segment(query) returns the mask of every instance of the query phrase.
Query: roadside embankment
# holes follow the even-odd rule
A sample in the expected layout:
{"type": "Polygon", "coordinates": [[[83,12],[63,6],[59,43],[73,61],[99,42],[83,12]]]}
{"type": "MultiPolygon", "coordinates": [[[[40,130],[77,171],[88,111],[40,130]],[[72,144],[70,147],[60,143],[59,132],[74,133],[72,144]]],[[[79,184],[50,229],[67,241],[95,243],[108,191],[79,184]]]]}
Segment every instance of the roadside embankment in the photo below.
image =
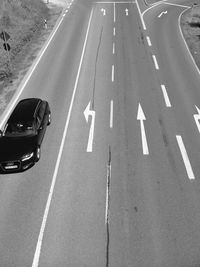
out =
{"type": "Polygon", "coordinates": [[[2,32],[6,32],[9,37],[6,43],[8,43],[10,47],[9,51],[5,50],[3,38],[0,38],[0,114],[4,110],[10,100],[27,72],[52,31],[61,12],[68,2],[67,0],[25,0],[5,0],[0,2],[0,37],[2,32]]]}
{"type": "Polygon", "coordinates": [[[183,13],[181,17],[180,24],[183,34],[189,49],[199,69],[200,69],[200,6],[198,5],[194,5],[193,7],[188,9],[184,12],[183,13]]]}

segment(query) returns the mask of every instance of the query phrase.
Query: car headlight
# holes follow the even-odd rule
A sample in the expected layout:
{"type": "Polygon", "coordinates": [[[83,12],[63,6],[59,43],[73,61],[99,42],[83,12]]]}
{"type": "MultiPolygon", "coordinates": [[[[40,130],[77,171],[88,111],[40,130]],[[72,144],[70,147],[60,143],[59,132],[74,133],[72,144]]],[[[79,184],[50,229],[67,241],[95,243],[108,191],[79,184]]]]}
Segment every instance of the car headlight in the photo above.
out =
{"type": "Polygon", "coordinates": [[[32,153],[28,153],[22,157],[22,161],[24,161],[29,160],[32,156],[33,158],[34,152],[30,152],[32,153]]]}

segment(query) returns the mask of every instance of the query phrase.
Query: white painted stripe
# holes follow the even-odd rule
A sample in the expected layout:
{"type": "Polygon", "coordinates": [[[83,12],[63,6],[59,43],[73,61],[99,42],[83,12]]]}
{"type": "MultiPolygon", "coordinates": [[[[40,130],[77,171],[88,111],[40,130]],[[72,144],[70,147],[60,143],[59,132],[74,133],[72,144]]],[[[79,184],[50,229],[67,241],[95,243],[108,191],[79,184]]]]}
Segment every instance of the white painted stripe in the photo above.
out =
{"type": "Polygon", "coordinates": [[[119,4],[125,4],[130,3],[128,4],[133,4],[136,2],[134,1],[125,1],[121,2],[117,1],[113,2],[109,1],[103,1],[101,2],[96,2],[96,4],[114,4],[112,3],[119,4]]]}
{"type": "Polygon", "coordinates": [[[113,54],[115,54],[115,43],[113,43],[113,54]]]}
{"type": "Polygon", "coordinates": [[[155,65],[155,67],[158,71],[159,67],[159,66],[155,55],[152,55],[153,60],[155,65]]]}
{"type": "Polygon", "coordinates": [[[164,98],[166,106],[169,107],[171,107],[171,105],[167,92],[165,85],[162,84],[161,86],[164,98]]]}
{"type": "Polygon", "coordinates": [[[146,37],[148,45],[151,46],[152,46],[152,44],[149,36],[146,37]]]}
{"type": "Polygon", "coordinates": [[[114,26],[113,30],[113,34],[115,37],[116,33],[116,30],[114,26]]]}
{"type": "Polygon", "coordinates": [[[69,123],[76,92],[81,69],[84,56],[90,27],[93,13],[93,9],[92,9],[89,20],[85,39],[83,47],[82,53],[78,70],[72,96],[69,109],[67,118],[65,126],[59,151],[54,172],[52,181],[49,194],[47,201],[40,231],[33,260],[32,267],[38,267],[39,263],[40,254],[43,240],[43,237],[46,225],[48,215],[52,198],[53,193],[57,177],[57,175],[60,163],[63,150],[66,137],[68,131],[69,123]]]}
{"type": "Polygon", "coordinates": [[[190,6],[182,5],[174,3],[164,2],[163,3],[163,4],[176,6],[186,8],[187,9],[192,8],[190,6]]]}
{"type": "Polygon", "coordinates": [[[111,100],[110,105],[110,128],[113,128],[113,100],[111,100]]]}
{"type": "Polygon", "coordinates": [[[195,177],[190,163],[187,152],[186,150],[181,136],[177,135],[176,137],[181,153],[185,166],[188,176],[189,179],[195,179],[195,177]]]}
{"type": "Polygon", "coordinates": [[[114,24],[116,21],[116,7],[114,2],[114,24]]]}
{"type": "Polygon", "coordinates": [[[136,3],[140,17],[142,24],[144,30],[146,30],[146,26],[144,21],[143,16],[140,9],[138,2],[138,0],[136,0],[136,3]]]}
{"type": "Polygon", "coordinates": [[[115,70],[114,65],[112,65],[112,77],[111,78],[113,83],[115,79],[115,74],[114,76],[115,72],[114,74],[115,70]]]}

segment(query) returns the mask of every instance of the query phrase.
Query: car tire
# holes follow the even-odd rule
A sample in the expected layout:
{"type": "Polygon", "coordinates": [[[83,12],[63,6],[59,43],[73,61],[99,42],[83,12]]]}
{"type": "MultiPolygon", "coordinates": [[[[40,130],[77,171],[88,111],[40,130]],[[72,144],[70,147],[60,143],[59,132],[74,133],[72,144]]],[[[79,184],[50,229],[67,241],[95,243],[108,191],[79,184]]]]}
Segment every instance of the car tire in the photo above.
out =
{"type": "Polygon", "coordinates": [[[52,124],[51,123],[51,114],[49,111],[48,120],[47,126],[48,125],[52,124]]]}
{"type": "Polygon", "coordinates": [[[40,158],[41,154],[41,150],[39,145],[36,150],[35,159],[36,162],[38,162],[40,158]]]}

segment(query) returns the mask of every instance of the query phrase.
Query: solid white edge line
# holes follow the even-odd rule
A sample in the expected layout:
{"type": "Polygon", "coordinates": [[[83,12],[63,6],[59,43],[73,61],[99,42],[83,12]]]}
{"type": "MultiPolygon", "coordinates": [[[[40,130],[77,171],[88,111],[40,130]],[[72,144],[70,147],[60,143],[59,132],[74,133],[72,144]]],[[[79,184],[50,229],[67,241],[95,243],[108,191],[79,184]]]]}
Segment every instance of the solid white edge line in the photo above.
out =
{"type": "Polygon", "coordinates": [[[110,1],[106,1],[98,2],[98,1],[94,3],[99,4],[114,4],[112,3],[119,4],[128,4],[126,3],[132,4],[136,2],[134,1],[125,1],[121,2],[117,1],[112,2],[110,1]]]}
{"type": "Polygon", "coordinates": [[[153,60],[155,65],[156,70],[159,70],[159,66],[155,55],[152,55],[153,60]]]}
{"type": "Polygon", "coordinates": [[[164,84],[161,85],[161,86],[164,98],[166,106],[169,107],[171,107],[171,105],[167,92],[166,88],[164,84]]]}
{"type": "Polygon", "coordinates": [[[191,180],[195,179],[195,177],[190,163],[187,152],[184,145],[182,138],[180,135],[176,135],[176,138],[180,149],[184,164],[185,164],[185,166],[187,173],[189,179],[191,180]]]}
{"type": "Polygon", "coordinates": [[[148,45],[151,46],[152,46],[152,44],[149,36],[146,37],[148,45]]]}
{"type": "Polygon", "coordinates": [[[113,100],[111,100],[110,105],[110,128],[113,128],[113,100]]]}
{"type": "Polygon", "coordinates": [[[63,20],[63,18],[62,16],[60,20],[55,28],[55,29],[47,40],[42,49],[39,53],[31,68],[30,69],[23,79],[21,83],[21,85],[14,95],[11,101],[8,105],[8,106],[1,116],[0,123],[0,129],[2,129],[9,116],[14,108],[19,98],[27,84],[31,77],[33,73],[40,61],[45,52],[49,45],[56,33],[63,20]]]}
{"type": "Polygon", "coordinates": [[[192,7],[184,5],[182,5],[174,3],[164,2],[162,3],[166,5],[171,5],[180,7],[187,8],[187,9],[192,7]]]}
{"type": "Polygon", "coordinates": [[[141,12],[138,2],[138,0],[135,1],[135,2],[137,6],[140,17],[144,31],[145,30],[147,29],[143,18],[143,14],[141,12]]]}
{"type": "Polygon", "coordinates": [[[85,52],[88,36],[91,22],[93,13],[93,9],[92,9],[89,20],[85,39],[84,43],[81,57],[77,75],[73,91],[73,93],[70,105],[63,135],[57,159],[55,168],[51,185],[49,195],[47,201],[40,231],[33,260],[32,267],[37,267],[39,263],[39,261],[41,249],[43,238],[45,228],[49,210],[53,193],[54,188],[60,163],[61,158],[67,133],[73,105],[76,91],[77,90],[78,82],[82,65],[83,59],[85,52]]]}

